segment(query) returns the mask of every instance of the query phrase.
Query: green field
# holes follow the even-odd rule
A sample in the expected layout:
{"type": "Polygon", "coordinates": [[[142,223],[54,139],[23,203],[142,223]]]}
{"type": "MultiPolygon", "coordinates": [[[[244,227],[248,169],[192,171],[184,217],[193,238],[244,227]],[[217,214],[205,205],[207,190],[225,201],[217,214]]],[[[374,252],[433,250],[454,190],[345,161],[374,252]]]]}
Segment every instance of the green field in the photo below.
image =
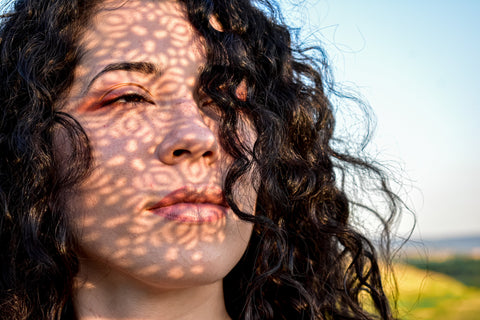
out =
{"type": "Polygon", "coordinates": [[[480,319],[480,288],[472,286],[468,286],[457,280],[444,274],[436,272],[423,270],[409,265],[399,263],[395,267],[395,272],[398,283],[399,295],[398,302],[399,318],[407,320],[455,320],[459,319],[466,320],[476,320],[480,319]]]}
{"type": "Polygon", "coordinates": [[[404,261],[410,265],[423,269],[434,271],[450,276],[468,286],[472,286],[480,288],[480,260],[471,258],[466,256],[455,256],[447,259],[439,257],[433,257],[429,259],[421,258],[408,258],[404,261]]]}

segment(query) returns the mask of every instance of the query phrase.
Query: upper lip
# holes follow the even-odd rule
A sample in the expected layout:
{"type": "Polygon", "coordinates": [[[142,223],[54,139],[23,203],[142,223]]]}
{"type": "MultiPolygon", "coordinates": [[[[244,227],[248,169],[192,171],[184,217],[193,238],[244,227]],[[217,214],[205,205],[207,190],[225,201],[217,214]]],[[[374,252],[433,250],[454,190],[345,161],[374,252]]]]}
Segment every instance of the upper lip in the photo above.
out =
{"type": "Polygon", "coordinates": [[[152,210],[173,205],[180,203],[206,203],[224,206],[228,207],[224,194],[221,188],[217,186],[213,185],[206,185],[204,186],[185,186],[175,190],[168,194],[155,204],[148,206],[147,210],[152,210]]]}

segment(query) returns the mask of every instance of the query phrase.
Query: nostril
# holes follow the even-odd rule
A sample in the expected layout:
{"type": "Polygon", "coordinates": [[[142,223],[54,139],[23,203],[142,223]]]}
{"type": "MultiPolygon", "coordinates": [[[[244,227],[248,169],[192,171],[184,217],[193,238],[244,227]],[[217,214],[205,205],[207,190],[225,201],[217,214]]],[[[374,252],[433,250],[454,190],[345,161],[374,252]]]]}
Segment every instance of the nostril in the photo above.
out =
{"type": "Polygon", "coordinates": [[[174,151],[173,154],[174,156],[178,157],[186,153],[188,153],[188,150],[182,149],[178,149],[174,151]]]}

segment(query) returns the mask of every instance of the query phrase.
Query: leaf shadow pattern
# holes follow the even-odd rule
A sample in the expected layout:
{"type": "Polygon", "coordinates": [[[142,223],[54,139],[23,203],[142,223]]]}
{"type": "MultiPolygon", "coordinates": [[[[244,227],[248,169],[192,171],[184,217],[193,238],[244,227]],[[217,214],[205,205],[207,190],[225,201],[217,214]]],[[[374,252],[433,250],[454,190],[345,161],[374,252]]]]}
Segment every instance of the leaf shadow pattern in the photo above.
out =
{"type": "MultiPolygon", "coordinates": [[[[211,199],[219,196],[213,190],[221,189],[226,168],[230,160],[218,143],[218,114],[211,110],[206,112],[208,98],[198,94],[196,82],[205,60],[202,40],[191,27],[180,4],[172,1],[153,2],[139,1],[128,1],[117,7],[107,4],[93,19],[92,26],[87,29],[81,41],[84,53],[75,74],[75,81],[63,110],[78,120],[89,136],[93,152],[94,164],[90,175],[71,195],[69,201],[69,217],[77,231],[81,253],[81,265],[85,269],[102,266],[101,277],[107,280],[112,277],[138,281],[159,288],[175,288],[221,281],[240,259],[247,246],[252,228],[250,223],[240,220],[231,210],[211,199]],[[199,191],[200,195],[195,195],[190,215],[214,217],[207,221],[182,221],[155,214],[151,208],[174,191],[184,196],[199,191]]],[[[235,192],[241,210],[252,213],[254,198],[253,186],[246,185],[235,192]]]]}

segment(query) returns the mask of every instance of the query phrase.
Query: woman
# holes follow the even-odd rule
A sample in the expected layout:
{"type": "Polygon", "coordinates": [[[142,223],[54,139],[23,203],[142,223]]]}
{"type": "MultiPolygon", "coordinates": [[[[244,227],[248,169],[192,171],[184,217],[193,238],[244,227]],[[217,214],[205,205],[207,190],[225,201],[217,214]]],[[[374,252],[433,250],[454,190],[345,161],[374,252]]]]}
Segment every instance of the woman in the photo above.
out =
{"type": "Polygon", "coordinates": [[[107,0],[19,0],[3,22],[1,33],[1,96],[0,146],[2,153],[0,172],[1,319],[354,319],[393,318],[380,278],[374,246],[352,226],[350,211],[356,205],[341,188],[348,168],[358,168],[377,177],[394,215],[397,202],[380,170],[363,160],[335,150],[345,146],[332,140],[334,122],[326,82],[317,63],[291,47],[289,30],[259,8],[272,11],[270,4],[219,0],[107,0]]]}

